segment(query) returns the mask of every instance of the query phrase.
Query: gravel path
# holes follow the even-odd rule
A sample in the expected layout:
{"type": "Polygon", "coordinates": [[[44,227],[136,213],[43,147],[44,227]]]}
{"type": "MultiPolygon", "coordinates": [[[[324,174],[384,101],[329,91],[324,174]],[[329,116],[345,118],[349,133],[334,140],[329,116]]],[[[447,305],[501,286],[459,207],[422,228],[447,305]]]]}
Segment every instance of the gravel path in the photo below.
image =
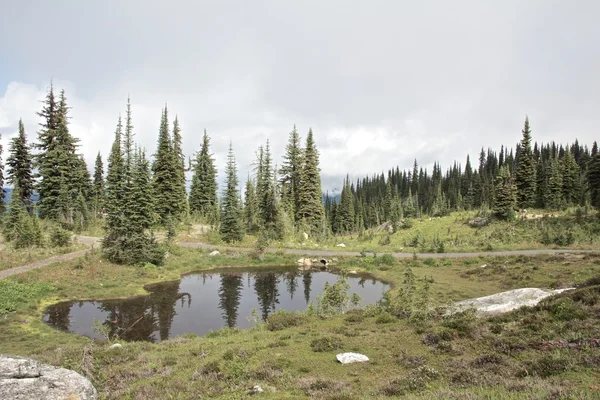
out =
{"type": "MultiPolygon", "coordinates": [[[[533,250],[500,251],[490,252],[450,253],[417,253],[416,255],[421,258],[466,258],[484,256],[499,256],[532,255],[591,253],[599,253],[600,250],[569,250],[547,249],[533,250]]],[[[76,236],[77,242],[88,246],[88,249],[81,250],[70,253],[54,256],[47,259],[37,261],[30,264],[5,270],[0,272],[0,280],[12,275],[23,273],[30,270],[43,267],[53,263],[75,259],[85,255],[89,248],[100,242],[101,238],[81,236],[76,236]]],[[[360,256],[361,252],[347,251],[333,251],[298,249],[282,249],[270,248],[265,251],[272,253],[281,252],[285,254],[304,256],[328,257],[343,256],[360,256]]],[[[248,251],[253,251],[253,249],[240,247],[212,245],[203,243],[180,242],[178,245],[189,248],[218,249],[230,250],[243,252],[248,251]]],[[[410,258],[414,257],[414,253],[391,253],[394,258],[410,258]]],[[[366,256],[373,256],[373,252],[367,252],[366,256]]]]}
{"type": "Polygon", "coordinates": [[[13,275],[23,273],[36,268],[41,268],[53,263],[75,259],[84,256],[85,254],[94,244],[99,243],[100,239],[95,237],[76,236],[77,242],[88,246],[88,248],[69,253],[57,255],[46,259],[36,261],[26,265],[0,271],[0,280],[13,275]]]}

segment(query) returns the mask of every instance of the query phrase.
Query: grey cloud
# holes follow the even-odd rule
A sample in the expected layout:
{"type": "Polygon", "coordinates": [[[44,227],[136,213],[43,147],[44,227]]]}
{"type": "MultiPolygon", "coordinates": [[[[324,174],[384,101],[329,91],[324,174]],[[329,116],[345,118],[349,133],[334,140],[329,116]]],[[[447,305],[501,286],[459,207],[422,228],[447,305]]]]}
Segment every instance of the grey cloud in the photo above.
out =
{"type": "MultiPolygon", "coordinates": [[[[178,114],[183,128],[185,151],[190,155],[199,148],[204,127],[210,133],[219,168],[223,169],[228,143],[233,140],[241,178],[245,178],[257,147],[269,138],[277,163],[294,122],[304,137],[311,126],[321,153],[324,189],[339,187],[346,172],[356,176],[378,173],[396,165],[410,169],[415,158],[429,168],[436,159],[446,166],[455,160],[463,163],[467,152],[475,159],[481,146],[515,145],[526,113],[531,119],[535,141],[572,141],[576,137],[588,144],[598,137],[600,99],[600,54],[594,50],[600,30],[595,17],[600,14],[599,1],[542,0],[490,2],[476,0],[404,2],[385,1],[349,2],[340,0],[291,2],[273,1],[169,2],[159,1],[51,2],[40,1],[0,3],[0,46],[8,77],[0,65],[3,80],[33,84],[43,90],[51,76],[68,83],[67,94],[74,102],[73,116],[83,135],[82,145],[89,146],[87,157],[99,150],[106,154],[118,112],[123,111],[128,92],[133,98],[137,138],[151,153],[154,149],[161,107],[167,102],[172,115],[178,114]]],[[[29,113],[27,131],[33,134],[36,109],[25,110],[25,103],[14,114],[29,113]]]]}

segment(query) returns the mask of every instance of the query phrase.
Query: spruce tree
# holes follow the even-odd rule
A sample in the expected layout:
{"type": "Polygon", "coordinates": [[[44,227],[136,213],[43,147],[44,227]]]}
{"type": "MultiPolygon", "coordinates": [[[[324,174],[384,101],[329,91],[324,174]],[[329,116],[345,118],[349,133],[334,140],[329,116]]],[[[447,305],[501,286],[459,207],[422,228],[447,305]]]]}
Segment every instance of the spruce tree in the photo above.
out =
{"type": "Polygon", "coordinates": [[[106,191],[104,177],[104,170],[102,158],[100,152],[98,152],[95,162],[92,203],[95,216],[99,213],[104,209],[105,200],[106,196],[106,191]]]}
{"type": "Polygon", "coordinates": [[[238,185],[237,168],[232,146],[230,143],[225,174],[225,187],[223,191],[221,202],[221,217],[220,232],[222,239],[228,243],[237,241],[241,241],[243,237],[242,212],[239,200],[238,185]]]}
{"type": "Polygon", "coordinates": [[[123,154],[121,149],[122,133],[122,122],[121,117],[119,117],[115,133],[115,137],[108,160],[108,165],[106,183],[106,188],[107,196],[105,208],[106,208],[106,221],[107,229],[113,232],[117,237],[123,234],[122,230],[125,224],[123,221],[123,214],[125,190],[124,165],[123,154]]]}
{"type": "Polygon", "coordinates": [[[300,137],[295,125],[290,133],[288,143],[285,149],[284,160],[279,171],[281,186],[282,184],[282,197],[285,201],[286,205],[286,210],[295,216],[295,211],[299,206],[299,200],[298,195],[301,178],[302,160],[302,150],[300,142],[300,137]]]}
{"type": "Polygon", "coordinates": [[[260,218],[259,213],[258,200],[256,196],[255,187],[253,181],[248,177],[246,184],[245,190],[244,209],[244,219],[246,232],[253,234],[257,233],[260,228],[260,218]]]}
{"type": "MultiPolygon", "coordinates": [[[[2,154],[3,150],[1,142],[0,143],[0,215],[4,214],[5,209],[4,196],[5,198],[4,181],[4,167],[2,161],[2,154]]],[[[0,141],[1,139],[1,133],[0,135],[0,141]]]]}
{"type": "Polygon", "coordinates": [[[547,166],[546,174],[547,182],[544,197],[545,207],[555,210],[562,208],[562,204],[563,194],[562,190],[563,184],[560,166],[558,160],[554,157],[552,157],[547,166]]]}
{"type": "Polygon", "coordinates": [[[133,197],[136,202],[136,211],[132,216],[132,222],[137,230],[141,232],[151,228],[155,220],[152,186],[152,178],[150,168],[150,164],[143,150],[138,149],[134,162],[133,169],[133,197]]]}
{"type": "Polygon", "coordinates": [[[567,206],[570,206],[579,204],[581,197],[580,168],[576,161],[572,151],[567,151],[561,161],[562,186],[562,190],[564,201],[567,206]]]}
{"type": "Polygon", "coordinates": [[[339,204],[336,210],[337,228],[337,232],[342,233],[349,233],[353,231],[355,222],[354,198],[351,189],[348,175],[347,174],[341,194],[339,204]]]}
{"type": "Polygon", "coordinates": [[[25,208],[25,204],[23,204],[19,186],[15,186],[11,198],[10,209],[6,218],[3,230],[3,234],[6,240],[11,242],[15,248],[22,248],[42,245],[41,240],[42,236],[40,228],[35,219],[26,212],[25,208]]]}
{"type": "Polygon", "coordinates": [[[217,207],[217,186],[216,177],[217,173],[213,158],[210,152],[210,139],[205,129],[201,150],[196,155],[195,161],[193,165],[193,173],[189,197],[189,207],[192,214],[197,215],[207,220],[211,223],[216,223],[218,218],[217,207]]]}
{"type": "MultiPolygon", "coordinates": [[[[22,202],[30,215],[33,210],[31,199],[34,184],[32,168],[32,156],[29,148],[27,142],[25,131],[22,120],[19,120],[19,132],[17,136],[11,140],[10,150],[6,161],[7,169],[7,181],[14,186],[18,186],[20,194],[22,198],[22,202]]],[[[0,181],[0,188],[3,186],[0,181]]]]}
{"type": "Polygon", "coordinates": [[[176,115],[173,125],[173,155],[172,153],[174,168],[173,195],[174,198],[173,202],[174,214],[180,219],[188,214],[189,212],[186,189],[185,164],[185,157],[183,152],[181,130],[179,124],[178,118],[176,115]]]}
{"type": "Polygon", "coordinates": [[[535,177],[536,167],[531,148],[531,133],[528,116],[526,117],[522,133],[523,137],[520,143],[520,150],[517,161],[516,179],[515,180],[517,188],[517,204],[520,209],[529,208],[535,206],[535,196],[536,190],[535,186],[536,182],[536,175],[535,177]]]}
{"type": "Polygon", "coordinates": [[[600,152],[596,151],[595,153],[588,163],[588,170],[587,175],[588,181],[588,185],[590,192],[591,205],[600,210],[600,152]]]}
{"type": "Polygon", "coordinates": [[[493,211],[496,217],[506,220],[513,218],[516,204],[516,188],[513,182],[508,165],[505,165],[500,168],[496,178],[494,202],[493,211]]]}
{"type": "Polygon", "coordinates": [[[297,219],[305,221],[314,231],[320,228],[324,218],[324,212],[319,165],[319,156],[314,142],[312,128],[308,133],[304,151],[301,175],[301,180],[298,193],[299,205],[297,212],[297,219]]]}
{"type": "Polygon", "coordinates": [[[167,107],[165,107],[162,114],[159,133],[157,150],[154,157],[154,162],[152,166],[153,178],[153,190],[155,197],[155,210],[159,217],[162,225],[166,226],[167,222],[172,220],[175,211],[174,202],[175,199],[174,188],[176,165],[174,165],[173,146],[169,131],[167,107]]]}

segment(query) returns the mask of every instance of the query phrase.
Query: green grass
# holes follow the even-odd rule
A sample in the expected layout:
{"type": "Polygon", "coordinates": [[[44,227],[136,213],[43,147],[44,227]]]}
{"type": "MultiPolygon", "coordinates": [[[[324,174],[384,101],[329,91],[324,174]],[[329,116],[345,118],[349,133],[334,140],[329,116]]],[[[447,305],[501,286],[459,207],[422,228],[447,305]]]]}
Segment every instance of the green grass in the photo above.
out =
{"type": "MultiPolygon", "coordinates": [[[[599,337],[597,314],[600,310],[600,288],[592,286],[548,300],[538,307],[501,316],[478,319],[469,313],[420,321],[409,321],[374,312],[353,311],[341,316],[279,315],[269,324],[261,324],[249,330],[224,329],[202,337],[188,334],[160,343],[124,343],[121,349],[108,349],[109,343],[56,331],[40,321],[43,308],[50,303],[66,299],[112,298],[144,293],[144,284],[178,278],[181,273],[211,268],[291,264],[295,257],[267,253],[263,262],[249,254],[231,252],[210,258],[208,252],[173,247],[164,267],[135,268],[112,265],[91,254],[82,259],[53,265],[5,280],[8,290],[0,289],[0,299],[15,299],[15,291],[22,292],[11,312],[0,316],[0,353],[29,356],[44,362],[73,369],[90,378],[103,399],[148,399],[245,398],[252,386],[259,385],[266,391],[258,396],[269,399],[321,398],[328,399],[389,398],[396,395],[411,399],[450,398],[463,399],[594,398],[600,376],[600,348],[587,347],[544,350],[537,349],[540,342],[557,339],[586,339],[599,337]],[[362,364],[340,365],[334,358],[339,351],[353,351],[366,354],[372,361],[362,364]]],[[[493,257],[458,260],[395,260],[388,257],[359,257],[339,260],[340,269],[365,271],[393,284],[392,293],[398,292],[405,268],[409,263],[419,282],[430,281],[432,296],[439,304],[521,287],[560,287],[574,285],[600,275],[600,256],[591,255],[579,256],[563,255],[536,257],[493,257]]]]}

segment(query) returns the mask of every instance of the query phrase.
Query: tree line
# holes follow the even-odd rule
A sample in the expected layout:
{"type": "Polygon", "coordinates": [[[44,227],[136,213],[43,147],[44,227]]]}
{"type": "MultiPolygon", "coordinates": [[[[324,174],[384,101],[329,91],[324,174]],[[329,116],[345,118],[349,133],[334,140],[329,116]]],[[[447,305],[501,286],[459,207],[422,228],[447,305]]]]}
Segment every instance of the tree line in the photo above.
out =
{"type": "Polygon", "coordinates": [[[530,123],[526,117],[522,131],[522,138],[515,149],[502,147],[499,152],[481,149],[478,165],[473,166],[468,154],[464,167],[457,161],[443,173],[440,163],[435,162],[431,172],[421,167],[415,159],[413,169],[402,171],[397,167],[380,174],[365,177],[352,182],[346,176],[339,200],[329,195],[325,200],[325,207],[328,220],[333,232],[340,234],[356,232],[390,222],[396,230],[398,221],[425,216],[443,216],[453,211],[483,209],[488,209],[499,219],[514,219],[519,210],[536,209],[558,210],[573,206],[587,206],[600,207],[600,156],[597,142],[594,142],[591,149],[575,140],[574,144],[566,145],[532,143],[530,123]]]}
{"type": "Polygon", "coordinates": [[[54,224],[53,240],[58,243],[68,240],[70,231],[78,232],[100,224],[105,230],[102,246],[104,254],[110,261],[127,264],[162,263],[165,249],[157,245],[153,230],[164,229],[168,239],[174,237],[177,228],[195,221],[210,224],[226,243],[241,241],[245,234],[257,235],[257,248],[263,248],[271,241],[299,234],[319,237],[356,232],[390,222],[395,230],[400,221],[425,215],[440,216],[456,210],[489,209],[500,219],[514,218],[516,210],[530,208],[558,209],[575,205],[600,207],[600,156],[595,142],[591,149],[576,142],[570,145],[532,143],[529,119],[525,120],[521,140],[514,150],[502,147],[499,152],[481,150],[478,166],[473,166],[468,155],[464,168],[457,161],[444,174],[438,162],[430,173],[415,161],[412,170],[400,171],[400,167],[352,182],[346,176],[339,199],[327,195],[323,201],[318,152],[311,128],[303,141],[295,125],[289,135],[281,164],[277,169],[268,141],[258,147],[252,171],[240,192],[236,159],[230,142],[221,192],[217,185],[217,168],[210,146],[210,138],[205,129],[200,149],[186,162],[178,116],[170,121],[167,106],[161,112],[156,151],[150,156],[135,141],[131,101],[127,99],[124,116],[118,115],[112,145],[105,172],[103,157],[99,152],[91,175],[79,148],[79,140],[69,132],[69,108],[64,90],[57,94],[51,84],[38,114],[41,120],[36,142],[29,144],[22,121],[19,121],[19,133],[11,141],[4,170],[0,146],[0,189],[6,181],[14,187],[9,211],[0,201],[0,213],[4,213],[2,234],[17,247],[43,245],[40,219],[54,224]],[[186,171],[192,171],[188,194],[186,171]],[[36,203],[31,200],[34,191],[40,197],[36,203]]]}

